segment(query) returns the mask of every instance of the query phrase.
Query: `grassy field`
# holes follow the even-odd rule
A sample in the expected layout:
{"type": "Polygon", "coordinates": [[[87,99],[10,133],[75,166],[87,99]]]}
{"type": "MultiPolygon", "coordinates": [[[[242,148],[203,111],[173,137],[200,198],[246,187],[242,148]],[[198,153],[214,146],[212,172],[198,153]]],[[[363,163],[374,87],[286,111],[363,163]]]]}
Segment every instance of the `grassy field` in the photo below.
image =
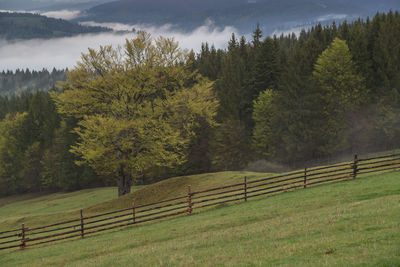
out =
{"type": "Polygon", "coordinates": [[[22,252],[0,252],[0,266],[172,266],[185,266],[189,265],[204,266],[277,266],[400,266],[400,172],[393,172],[375,176],[285,193],[271,197],[258,199],[236,205],[224,205],[201,213],[116,231],[81,240],[62,243],[46,247],[29,249],[22,252]]]}
{"type": "Polygon", "coordinates": [[[79,210],[83,209],[86,216],[97,213],[111,211],[116,209],[130,207],[133,199],[139,205],[166,199],[187,194],[187,185],[191,185],[193,190],[202,190],[207,188],[242,182],[245,175],[252,179],[263,177],[267,177],[271,174],[263,173],[239,172],[221,172],[219,173],[213,173],[172,178],[161,182],[146,186],[136,186],[132,188],[132,193],[121,198],[117,198],[117,188],[112,187],[91,189],[83,190],[70,193],[58,193],[42,196],[35,194],[31,194],[15,196],[0,199],[0,230],[7,230],[11,228],[19,228],[23,222],[29,227],[52,223],[79,217],[79,210]]]}
{"type": "MultiPolygon", "coordinates": [[[[17,227],[22,223],[33,225],[45,224],[64,219],[67,219],[79,213],[79,209],[83,208],[87,208],[102,202],[116,198],[117,193],[117,189],[113,187],[108,187],[106,188],[97,188],[84,190],[68,193],[57,193],[45,195],[35,194],[28,194],[8,197],[0,199],[0,229],[4,230],[17,227]]],[[[140,188],[133,188],[134,192],[140,188]]]]}

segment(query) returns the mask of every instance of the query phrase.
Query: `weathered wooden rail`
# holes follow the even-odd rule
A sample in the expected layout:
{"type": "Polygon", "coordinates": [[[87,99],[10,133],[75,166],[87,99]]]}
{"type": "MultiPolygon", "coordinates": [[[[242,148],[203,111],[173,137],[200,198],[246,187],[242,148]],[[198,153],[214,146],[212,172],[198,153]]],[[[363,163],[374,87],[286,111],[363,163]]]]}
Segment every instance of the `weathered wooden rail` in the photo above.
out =
{"type": "Polygon", "coordinates": [[[22,249],[29,247],[70,239],[81,239],[100,232],[162,219],[173,216],[186,214],[190,215],[196,210],[231,202],[246,201],[251,198],[275,194],[286,191],[309,187],[320,184],[352,179],[369,174],[390,171],[400,169],[400,153],[383,156],[361,159],[355,156],[353,161],[323,167],[309,168],[280,175],[250,181],[246,176],[243,182],[199,191],[193,191],[189,184],[187,195],[142,205],[136,205],[133,201],[131,207],[85,217],[82,209],[78,218],[35,227],[28,227],[22,223],[21,228],[0,232],[0,250],[17,248],[22,249]]]}

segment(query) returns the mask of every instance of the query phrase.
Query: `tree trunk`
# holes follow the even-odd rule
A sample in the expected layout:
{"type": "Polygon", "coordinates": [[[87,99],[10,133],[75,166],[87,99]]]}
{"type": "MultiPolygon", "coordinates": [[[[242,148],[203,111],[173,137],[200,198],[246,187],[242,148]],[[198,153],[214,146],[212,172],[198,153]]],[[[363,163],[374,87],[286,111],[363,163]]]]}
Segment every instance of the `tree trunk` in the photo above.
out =
{"type": "Polygon", "coordinates": [[[121,164],[119,168],[118,179],[117,183],[118,185],[118,195],[119,197],[122,196],[131,192],[132,176],[130,171],[125,168],[124,165],[121,164]]]}

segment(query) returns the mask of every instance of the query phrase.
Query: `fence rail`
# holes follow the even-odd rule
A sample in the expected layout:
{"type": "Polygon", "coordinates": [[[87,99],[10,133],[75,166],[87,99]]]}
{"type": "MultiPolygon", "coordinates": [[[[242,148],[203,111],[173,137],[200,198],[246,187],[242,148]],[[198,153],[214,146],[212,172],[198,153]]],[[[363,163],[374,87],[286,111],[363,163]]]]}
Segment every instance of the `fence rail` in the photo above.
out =
{"type": "Polygon", "coordinates": [[[187,195],[137,206],[133,201],[131,207],[89,216],[84,216],[83,210],[80,210],[80,216],[75,219],[68,220],[46,225],[38,226],[29,228],[22,224],[20,229],[9,230],[0,232],[0,250],[18,248],[22,249],[38,245],[71,239],[82,239],[89,235],[109,230],[152,221],[185,214],[192,214],[193,210],[197,210],[217,205],[245,200],[259,196],[278,194],[278,193],[321,184],[353,179],[367,174],[385,172],[400,169],[400,154],[358,159],[356,154],[353,161],[323,167],[309,168],[280,175],[250,181],[244,176],[244,182],[192,192],[189,184],[187,195]]]}

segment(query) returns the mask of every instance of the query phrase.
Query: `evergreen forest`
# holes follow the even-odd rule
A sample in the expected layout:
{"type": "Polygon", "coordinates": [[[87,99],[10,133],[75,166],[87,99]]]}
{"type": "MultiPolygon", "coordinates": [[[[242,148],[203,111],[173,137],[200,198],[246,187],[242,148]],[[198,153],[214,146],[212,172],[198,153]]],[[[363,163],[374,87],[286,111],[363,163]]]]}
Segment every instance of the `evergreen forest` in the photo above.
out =
{"type": "MultiPolygon", "coordinates": [[[[250,40],[233,34],[226,49],[222,50],[203,42],[200,52],[184,54],[170,39],[158,38],[154,45],[147,33],[139,33],[137,39],[127,40],[125,58],[121,59],[111,47],[103,47],[98,51],[89,49],[76,69],[67,72],[54,70],[38,72],[24,71],[0,73],[0,108],[0,195],[28,192],[70,190],[116,184],[122,189],[134,183],[148,183],[174,176],[226,170],[242,170],[250,163],[261,159],[294,167],[302,167],[308,161],[355,153],[379,151],[400,147],[400,13],[391,11],[385,14],[379,13],[372,18],[324,26],[318,25],[303,31],[298,35],[265,36],[257,25],[250,40]],[[57,80],[66,82],[54,87],[57,80]],[[17,94],[10,94],[12,87],[17,94]]],[[[120,195],[130,192],[121,190],[120,195]]]]}
{"type": "Polygon", "coordinates": [[[0,95],[10,97],[24,93],[29,92],[44,91],[48,91],[56,88],[57,84],[60,82],[65,81],[66,77],[66,70],[57,70],[54,68],[50,73],[46,68],[40,71],[32,70],[32,71],[28,69],[24,70],[17,69],[16,71],[4,71],[0,72],[0,95]]]}

